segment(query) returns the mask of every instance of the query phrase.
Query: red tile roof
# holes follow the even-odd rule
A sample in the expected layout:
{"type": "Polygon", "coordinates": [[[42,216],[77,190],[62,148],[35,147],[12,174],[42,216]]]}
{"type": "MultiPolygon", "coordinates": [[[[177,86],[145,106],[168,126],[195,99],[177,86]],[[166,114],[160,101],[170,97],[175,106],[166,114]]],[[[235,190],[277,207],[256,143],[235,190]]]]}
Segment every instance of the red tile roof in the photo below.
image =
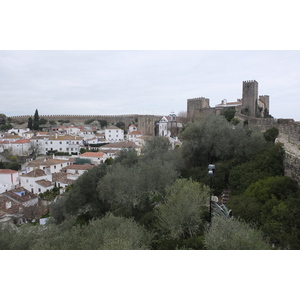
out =
{"type": "Polygon", "coordinates": [[[127,134],[130,135],[142,135],[142,132],[138,130],[137,131],[133,131],[127,134]]]}
{"type": "Polygon", "coordinates": [[[25,174],[21,175],[23,177],[37,177],[44,176],[47,174],[44,171],[38,168],[35,169],[25,174]]]}
{"type": "Polygon", "coordinates": [[[87,164],[85,165],[72,165],[65,167],[61,169],[62,171],[70,169],[75,170],[87,170],[92,168],[96,166],[87,164]]]}
{"type": "Polygon", "coordinates": [[[8,169],[0,169],[0,174],[10,174],[19,173],[17,171],[8,169]]]}
{"type": "Polygon", "coordinates": [[[12,142],[12,144],[20,144],[29,143],[32,141],[29,139],[23,139],[19,140],[12,142]]]}
{"type": "Polygon", "coordinates": [[[86,152],[84,153],[79,155],[79,156],[84,157],[103,157],[104,155],[104,153],[102,152],[86,152]]]}

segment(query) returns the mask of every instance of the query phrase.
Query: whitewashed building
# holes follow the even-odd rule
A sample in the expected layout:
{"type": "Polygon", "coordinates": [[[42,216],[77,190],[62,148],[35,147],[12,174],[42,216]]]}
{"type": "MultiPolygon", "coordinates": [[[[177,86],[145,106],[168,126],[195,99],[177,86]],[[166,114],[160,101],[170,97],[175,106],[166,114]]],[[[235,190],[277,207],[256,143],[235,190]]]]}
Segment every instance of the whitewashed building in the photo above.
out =
{"type": "Polygon", "coordinates": [[[183,128],[183,124],[182,123],[173,112],[168,116],[163,116],[159,121],[157,125],[158,127],[158,135],[164,137],[174,137],[178,135],[179,131],[183,128]]]}
{"type": "Polygon", "coordinates": [[[8,190],[10,190],[16,187],[19,183],[19,175],[18,171],[7,169],[0,169],[0,193],[2,193],[8,190]]]}
{"type": "Polygon", "coordinates": [[[88,159],[92,162],[90,163],[96,165],[106,162],[105,161],[108,157],[105,153],[101,152],[86,152],[84,153],[79,155],[78,157],[84,159],[88,159]]]}
{"type": "Polygon", "coordinates": [[[20,175],[20,182],[21,186],[28,190],[32,193],[36,194],[40,193],[44,193],[47,190],[53,189],[54,185],[52,182],[52,176],[51,174],[47,174],[42,170],[38,168],[36,169],[35,169],[30,172],[20,175]]]}
{"type": "Polygon", "coordinates": [[[31,140],[33,147],[36,147],[38,153],[41,154],[46,154],[50,151],[66,152],[70,154],[77,154],[80,152],[80,148],[83,146],[83,142],[82,138],[76,136],[66,135],[61,135],[55,134],[55,135],[48,137],[43,138],[39,137],[33,137],[31,140]]]}
{"type": "Polygon", "coordinates": [[[33,171],[34,169],[38,168],[45,171],[46,174],[51,174],[60,172],[62,168],[63,168],[70,165],[72,163],[68,160],[59,159],[51,158],[49,159],[43,158],[39,159],[37,159],[33,161],[28,162],[25,167],[28,173],[29,172],[33,171]]]}
{"type": "Polygon", "coordinates": [[[106,141],[111,142],[119,142],[124,141],[124,130],[121,129],[115,126],[110,126],[105,129],[105,137],[106,141]]]}

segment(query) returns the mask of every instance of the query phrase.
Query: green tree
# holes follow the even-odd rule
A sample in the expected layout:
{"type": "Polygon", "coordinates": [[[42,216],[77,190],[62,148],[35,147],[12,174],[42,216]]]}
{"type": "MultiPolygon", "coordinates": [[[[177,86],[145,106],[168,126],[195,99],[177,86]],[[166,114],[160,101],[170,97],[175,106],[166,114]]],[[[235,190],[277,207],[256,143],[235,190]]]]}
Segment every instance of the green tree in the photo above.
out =
{"type": "Polygon", "coordinates": [[[260,231],[253,228],[248,224],[243,221],[234,218],[230,218],[214,217],[211,224],[210,228],[206,231],[205,236],[204,244],[207,250],[267,250],[271,249],[269,243],[265,240],[264,235],[260,231]]]}
{"type": "Polygon", "coordinates": [[[209,188],[191,180],[183,179],[178,179],[175,183],[167,188],[167,194],[165,198],[165,202],[161,204],[156,208],[156,212],[158,219],[158,228],[166,238],[177,239],[182,239],[191,238],[201,234],[204,228],[205,215],[207,214],[209,197],[209,188]]]}
{"type": "Polygon", "coordinates": [[[133,148],[129,149],[121,150],[119,156],[115,159],[115,163],[120,163],[120,164],[125,166],[130,167],[138,163],[138,158],[137,151],[134,149],[133,148]]]}
{"type": "Polygon", "coordinates": [[[269,144],[267,148],[266,148],[255,156],[251,160],[233,167],[230,171],[228,180],[230,189],[233,191],[233,194],[240,194],[247,189],[249,185],[261,179],[276,176],[282,176],[284,173],[284,168],[283,164],[284,156],[284,150],[280,144],[272,145],[274,144],[269,144]]]}
{"type": "Polygon", "coordinates": [[[234,126],[228,122],[223,116],[208,115],[203,117],[202,117],[193,123],[188,123],[184,130],[182,132],[180,137],[183,141],[182,152],[183,150],[183,156],[186,157],[189,167],[197,167],[206,166],[210,163],[216,163],[216,161],[233,159],[238,160],[247,160],[254,156],[265,148],[267,143],[260,132],[252,132],[244,128],[240,125],[234,126]]]}
{"type": "Polygon", "coordinates": [[[74,225],[75,219],[68,219],[60,225],[49,224],[41,230],[36,231],[37,235],[32,244],[31,248],[41,250],[137,250],[150,249],[150,245],[152,237],[141,225],[137,224],[134,220],[121,217],[116,217],[111,214],[108,214],[100,219],[91,220],[89,223],[82,226],[74,225]]]}
{"type": "Polygon", "coordinates": [[[107,127],[108,124],[106,120],[98,120],[99,124],[100,124],[101,128],[103,128],[107,127]]]}
{"type": "Polygon", "coordinates": [[[48,120],[44,118],[40,118],[38,122],[39,122],[39,125],[43,125],[47,124],[48,120]]]}
{"type": "Polygon", "coordinates": [[[31,130],[33,129],[33,121],[31,116],[30,118],[29,116],[28,121],[27,127],[31,130]]]}
{"type": "Polygon", "coordinates": [[[228,108],[224,110],[223,110],[221,114],[225,117],[228,122],[232,122],[231,121],[234,117],[236,112],[234,107],[230,108],[228,108]]]}
{"type": "Polygon", "coordinates": [[[156,158],[161,158],[170,150],[171,146],[169,141],[167,138],[161,137],[156,136],[151,139],[147,140],[146,146],[142,148],[142,153],[141,160],[146,161],[156,158]]]}
{"type": "Polygon", "coordinates": [[[264,137],[266,140],[266,141],[274,143],[279,134],[279,132],[278,128],[274,127],[269,129],[264,132],[264,137]]]}
{"type": "Polygon", "coordinates": [[[125,123],[120,121],[116,124],[116,128],[117,127],[125,131],[125,123]]]}
{"type": "Polygon", "coordinates": [[[33,120],[33,129],[35,130],[39,130],[39,117],[38,110],[36,109],[33,120]]]}
{"type": "Polygon", "coordinates": [[[99,166],[97,166],[87,171],[76,180],[71,189],[59,198],[56,202],[51,205],[50,210],[51,215],[56,219],[58,223],[66,219],[68,215],[78,216],[87,212],[90,212],[91,217],[96,216],[101,216],[109,211],[109,207],[99,199],[98,194],[96,190],[98,182],[107,172],[107,164],[102,164],[99,166]]]}
{"type": "Polygon", "coordinates": [[[5,114],[0,114],[0,125],[2,125],[6,124],[6,119],[7,119],[5,114]]]}

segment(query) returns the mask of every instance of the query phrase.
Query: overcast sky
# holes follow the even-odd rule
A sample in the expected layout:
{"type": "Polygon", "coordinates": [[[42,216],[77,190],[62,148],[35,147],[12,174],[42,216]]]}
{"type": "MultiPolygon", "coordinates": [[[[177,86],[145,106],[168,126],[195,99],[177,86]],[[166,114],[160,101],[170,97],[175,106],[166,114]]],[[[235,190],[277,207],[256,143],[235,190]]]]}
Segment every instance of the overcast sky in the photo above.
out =
{"type": "Polygon", "coordinates": [[[33,114],[37,108],[40,115],[59,114],[101,114],[106,115],[117,114],[155,114],[160,115],[169,114],[172,110],[176,113],[187,110],[187,98],[205,97],[210,99],[210,105],[214,106],[223,100],[234,101],[242,96],[242,82],[246,80],[258,80],[259,95],[270,95],[270,113],[276,118],[292,118],[300,122],[300,51],[222,51],[218,50],[212,51],[123,51],[119,50],[111,51],[14,51],[1,50],[0,55],[0,112],[8,116],[33,114]]]}

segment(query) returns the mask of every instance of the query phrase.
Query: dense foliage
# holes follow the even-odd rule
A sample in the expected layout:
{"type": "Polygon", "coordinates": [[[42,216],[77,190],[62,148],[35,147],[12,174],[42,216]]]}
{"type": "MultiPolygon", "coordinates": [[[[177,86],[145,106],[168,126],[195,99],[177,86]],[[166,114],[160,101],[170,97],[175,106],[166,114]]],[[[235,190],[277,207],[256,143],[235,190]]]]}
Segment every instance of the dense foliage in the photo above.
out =
{"type": "Polygon", "coordinates": [[[193,123],[188,123],[180,135],[183,144],[181,148],[172,149],[167,138],[157,137],[149,140],[139,157],[134,149],[122,151],[119,157],[85,172],[67,191],[51,204],[49,225],[43,226],[23,226],[15,229],[5,225],[0,232],[0,244],[3,249],[271,249],[300,249],[299,188],[293,180],[284,176],[283,167],[284,152],[281,144],[274,144],[278,132],[274,129],[264,133],[249,130],[247,126],[233,121],[232,110],[223,116],[203,116],[193,123]],[[216,168],[212,182],[213,194],[219,196],[225,188],[232,191],[228,206],[232,210],[233,218],[216,216],[208,223],[210,191],[206,167],[210,163],[215,164],[216,168]]]}

